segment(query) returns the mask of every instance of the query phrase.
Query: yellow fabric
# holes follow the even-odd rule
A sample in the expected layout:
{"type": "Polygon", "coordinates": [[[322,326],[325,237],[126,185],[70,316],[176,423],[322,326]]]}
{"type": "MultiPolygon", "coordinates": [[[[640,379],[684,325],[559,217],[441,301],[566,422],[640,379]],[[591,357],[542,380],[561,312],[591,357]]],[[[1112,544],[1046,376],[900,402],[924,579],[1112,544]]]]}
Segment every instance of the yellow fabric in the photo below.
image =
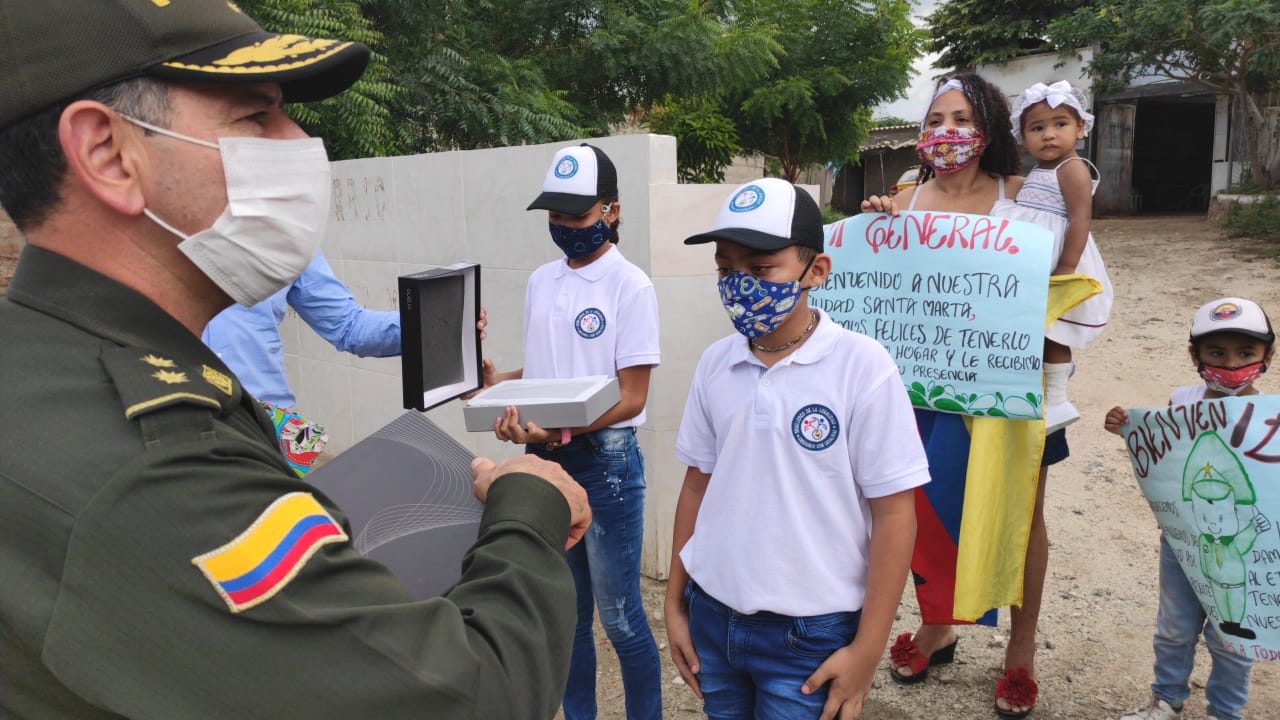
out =
{"type": "MultiPolygon", "coordinates": [[[[965,417],[971,436],[956,572],[954,618],[974,621],[990,609],[1021,604],[1024,564],[1045,437],[1044,420],[1012,420],[982,417],[965,417]]],[[[1101,291],[1101,284],[1095,278],[1078,274],[1051,277],[1046,312],[1046,326],[1080,303],[1101,291]]]]}

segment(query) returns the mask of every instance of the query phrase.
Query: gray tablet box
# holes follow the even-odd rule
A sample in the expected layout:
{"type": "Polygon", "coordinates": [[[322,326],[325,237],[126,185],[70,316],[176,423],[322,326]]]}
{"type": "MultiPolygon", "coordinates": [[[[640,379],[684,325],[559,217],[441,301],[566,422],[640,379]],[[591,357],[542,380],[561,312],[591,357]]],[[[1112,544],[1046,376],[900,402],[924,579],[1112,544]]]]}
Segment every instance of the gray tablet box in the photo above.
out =
{"type": "Polygon", "coordinates": [[[413,599],[421,600],[441,595],[460,579],[463,557],[476,540],[483,508],[472,492],[471,452],[420,413],[410,411],[309,473],[304,480],[332,499],[351,522],[351,544],[358,552],[387,566],[402,580],[413,599]]]}
{"type": "Polygon", "coordinates": [[[524,379],[504,381],[485,390],[467,402],[463,408],[466,430],[473,432],[492,431],[495,421],[503,415],[507,406],[516,406],[522,424],[533,423],[545,429],[588,426],[621,400],[617,378],[602,376],[587,376],[578,378],[558,379],[524,379]]]}

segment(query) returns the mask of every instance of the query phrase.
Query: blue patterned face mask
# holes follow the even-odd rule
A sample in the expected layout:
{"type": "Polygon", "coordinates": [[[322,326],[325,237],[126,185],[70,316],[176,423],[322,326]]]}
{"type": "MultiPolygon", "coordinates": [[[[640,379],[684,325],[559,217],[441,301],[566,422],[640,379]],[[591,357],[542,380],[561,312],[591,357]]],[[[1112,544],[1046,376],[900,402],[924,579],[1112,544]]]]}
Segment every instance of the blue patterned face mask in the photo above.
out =
{"type": "MultiPolygon", "coordinates": [[[[799,280],[783,283],[764,281],[753,275],[740,271],[733,271],[719,280],[718,287],[721,299],[736,330],[752,340],[765,336],[775,331],[786,319],[794,308],[798,297],[804,289],[799,280]]],[[[812,263],[812,259],[799,276],[803,278],[812,263]]]]}
{"type": "Polygon", "coordinates": [[[554,224],[549,224],[549,232],[554,242],[570,260],[588,256],[598,250],[604,243],[608,242],[612,234],[609,224],[602,218],[593,225],[582,228],[576,228],[554,224]]]}

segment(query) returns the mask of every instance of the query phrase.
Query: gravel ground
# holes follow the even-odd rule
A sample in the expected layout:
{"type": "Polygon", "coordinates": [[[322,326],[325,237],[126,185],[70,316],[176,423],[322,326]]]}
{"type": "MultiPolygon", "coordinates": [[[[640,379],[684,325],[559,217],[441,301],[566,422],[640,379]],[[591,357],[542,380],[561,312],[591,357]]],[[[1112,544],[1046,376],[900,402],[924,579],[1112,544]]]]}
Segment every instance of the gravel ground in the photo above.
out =
{"type": "MultiPolygon", "coordinates": [[[[1218,229],[1197,216],[1096,220],[1093,229],[1116,290],[1116,304],[1107,333],[1091,348],[1077,355],[1078,369],[1069,391],[1085,418],[1069,430],[1072,458],[1050,470],[1047,492],[1047,516],[1051,546],[1037,661],[1040,701],[1032,717],[1041,720],[1115,718],[1148,698],[1152,660],[1151,637],[1156,610],[1158,530],[1136,485],[1120,440],[1102,430],[1102,417],[1113,404],[1135,407],[1165,404],[1171,387],[1199,382],[1184,352],[1190,317],[1196,307],[1216,296],[1239,295],[1257,300],[1274,317],[1280,314],[1280,267],[1274,259],[1257,257],[1246,242],[1225,239],[1218,229]]],[[[862,717],[868,720],[993,718],[993,685],[1000,672],[1008,629],[1008,613],[1003,611],[998,628],[961,627],[956,664],[935,669],[925,683],[911,687],[894,684],[883,664],[862,717]]],[[[680,680],[669,659],[661,608],[666,583],[647,579],[642,588],[664,661],[666,718],[701,717],[700,702],[680,680]]],[[[1273,720],[1280,717],[1280,665],[1256,663],[1245,720],[1273,720]]],[[[611,649],[600,631],[600,717],[604,720],[624,719],[622,685],[611,649]]],[[[1182,717],[1192,720],[1204,719],[1203,687],[1208,673],[1208,653],[1201,646],[1193,676],[1193,694],[1182,717]]],[[[909,587],[892,633],[913,631],[919,619],[909,587]]],[[[1264,392],[1280,392],[1280,379],[1265,376],[1259,385],[1264,392]]]]}

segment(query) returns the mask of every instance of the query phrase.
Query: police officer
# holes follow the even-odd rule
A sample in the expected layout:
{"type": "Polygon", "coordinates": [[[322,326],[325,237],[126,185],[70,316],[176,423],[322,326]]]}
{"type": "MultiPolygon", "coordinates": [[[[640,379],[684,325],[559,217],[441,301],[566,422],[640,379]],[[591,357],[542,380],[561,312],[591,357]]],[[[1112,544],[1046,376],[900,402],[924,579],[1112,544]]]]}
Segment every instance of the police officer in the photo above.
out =
{"type": "Polygon", "coordinates": [[[416,603],[387,569],[353,551],[342,511],[294,476],[275,447],[272,429],[236,379],[198,339],[207,320],[232,301],[250,305],[291,282],[313,257],[328,213],[328,164],[320,140],[310,139],[280,110],[282,101],[314,101],[341,92],[361,75],[370,51],[359,44],[266,33],[225,0],[0,0],[0,200],[28,239],[0,316],[0,716],[20,718],[267,718],[550,717],[564,688],[575,616],[574,589],[561,552],[580,537],[590,519],[584,492],[558,466],[527,456],[503,462],[475,461],[475,490],[486,506],[478,540],[465,558],[462,579],[445,597],[416,603]]]}

